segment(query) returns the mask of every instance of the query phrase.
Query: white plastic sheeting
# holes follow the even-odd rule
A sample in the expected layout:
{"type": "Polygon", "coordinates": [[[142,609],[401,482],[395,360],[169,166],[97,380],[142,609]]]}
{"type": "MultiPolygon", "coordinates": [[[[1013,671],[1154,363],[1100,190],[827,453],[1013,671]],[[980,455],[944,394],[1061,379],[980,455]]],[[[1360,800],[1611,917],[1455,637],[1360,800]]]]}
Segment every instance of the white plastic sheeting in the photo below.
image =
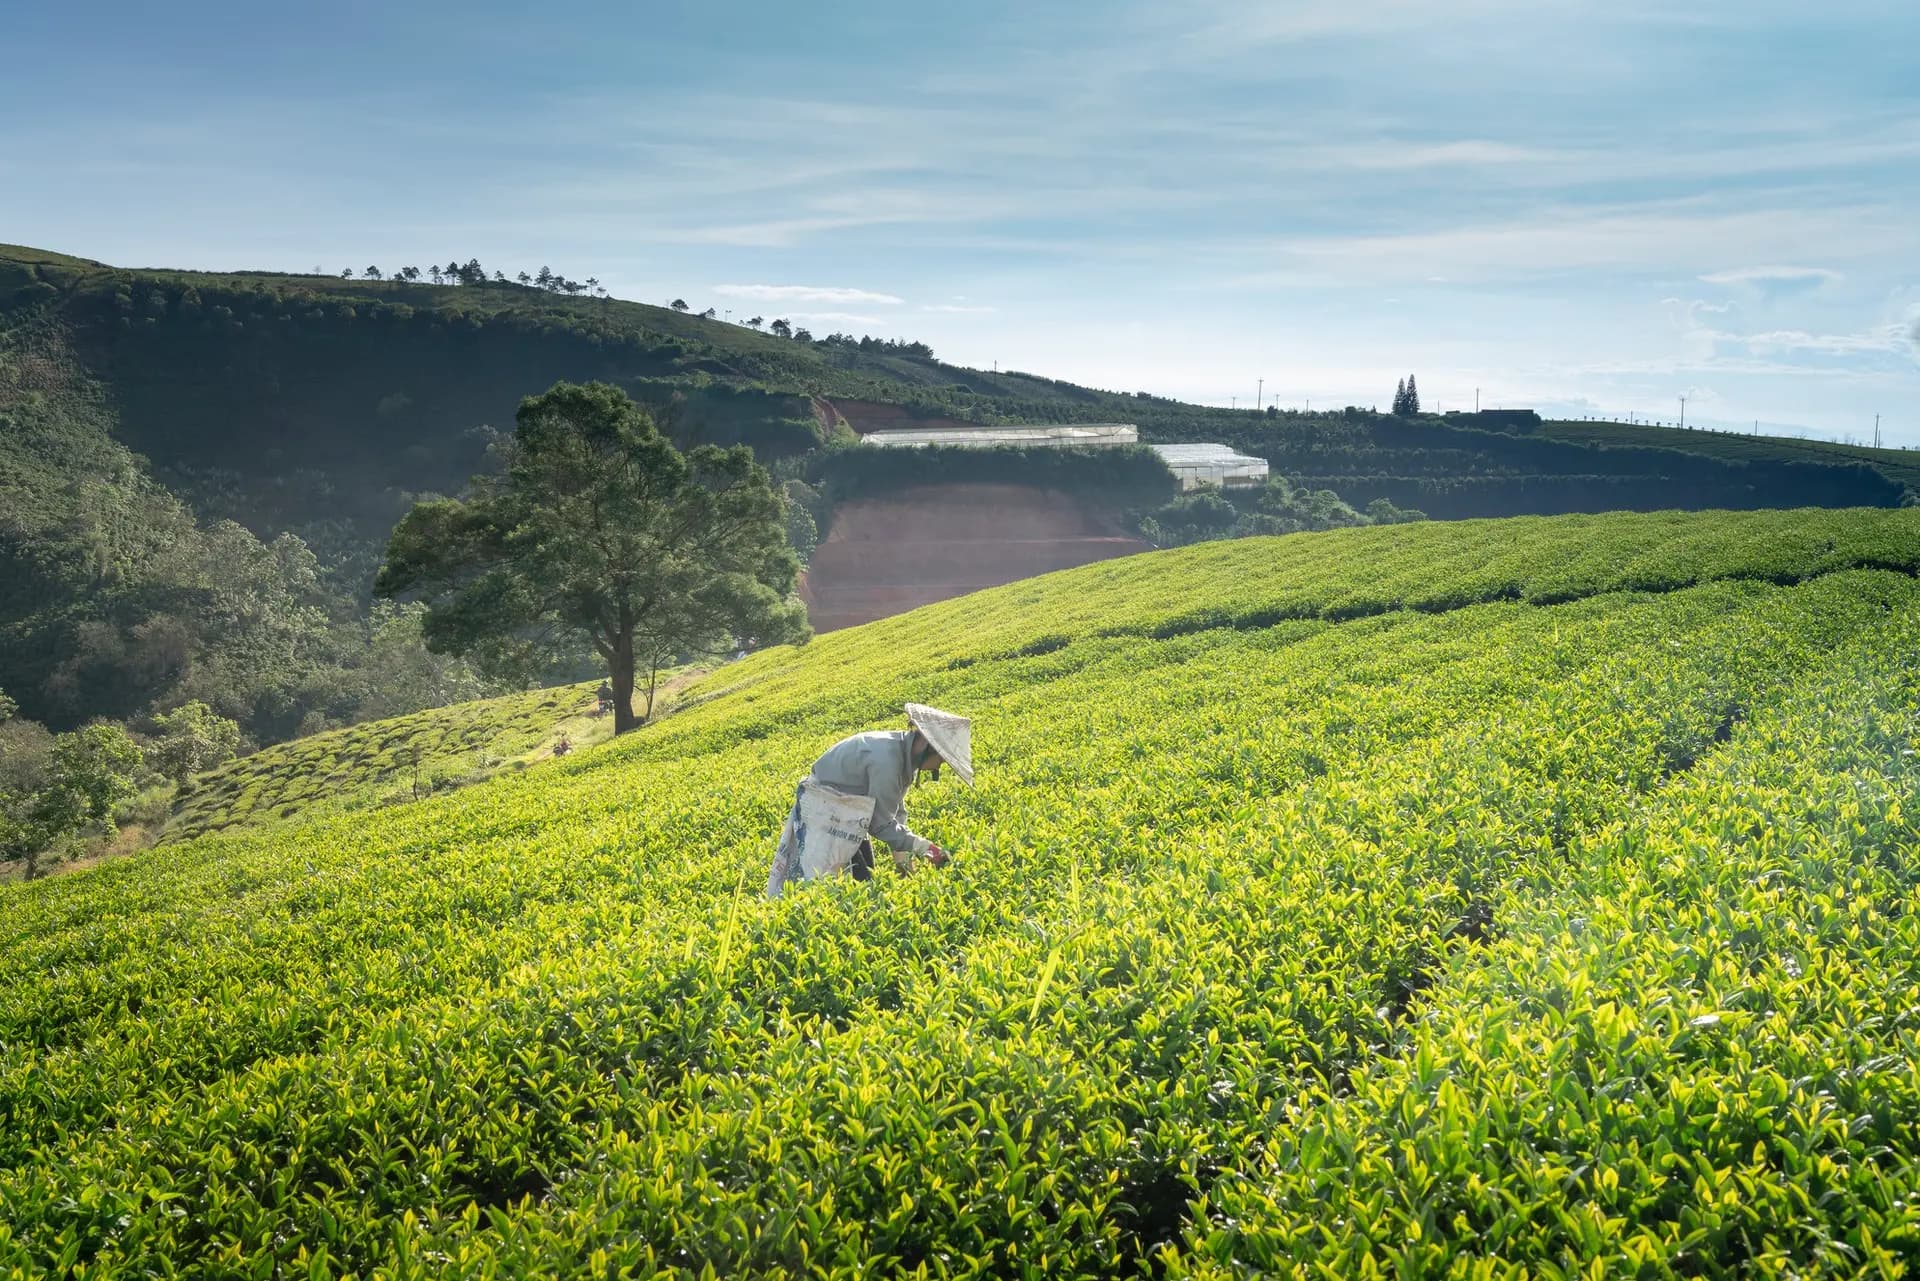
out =
{"type": "Polygon", "coordinates": [[[1210,443],[1151,444],[1174,474],[1184,492],[1205,483],[1227,488],[1265,485],[1270,467],[1266,460],[1242,454],[1223,444],[1210,443]]]}
{"type": "Polygon", "coordinates": [[[1107,424],[1027,425],[991,427],[882,430],[866,434],[862,439],[865,444],[899,447],[952,446],[981,448],[1002,447],[1099,447],[1138,444],[1138,432],[1134,424],[1107,424]]]}

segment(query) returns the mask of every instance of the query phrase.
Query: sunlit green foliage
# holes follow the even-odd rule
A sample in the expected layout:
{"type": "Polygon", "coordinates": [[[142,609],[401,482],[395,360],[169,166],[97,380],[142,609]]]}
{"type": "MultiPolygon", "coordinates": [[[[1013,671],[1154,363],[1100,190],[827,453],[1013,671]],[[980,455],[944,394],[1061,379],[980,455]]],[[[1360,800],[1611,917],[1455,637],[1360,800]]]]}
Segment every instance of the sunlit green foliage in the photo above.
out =
{"type": "Polygon", "coordinates": [[[1416,524],[1203,545],[1054,574],[751,657],[708,676],[676,716],[557,765],[407,807],[201,839],[59,881],[0,890],[0,1190],[0,1265],[26,1273],[453,1276],[702,1274],[1299,1275],[1897,1275],[1916,1249],[1915,865],[1920,858],[1920,513],[1798,512],[1416,524]],[[961,852],[942,872],[814,885],[769,904],[756,895],[795,776],[846,731],[895,723],[908,696],[972,714],[980,787],[934,783],[910,795],[917,829],[961,852]]]}
{"type": "Polygon", "coordinates": [[[340,810],[359,810],[414,799],[485,777],[549,744],[569,719],[586,715],[592,707],[592,684],[538,690],[429,710],[334,731],[267,748],[188,781],[178,797],[164,837],[172,843],[237,825],[249,826],[340,810]]]}
{"type": "Polygon", "coordinates": [[[215,713],[204,703],[196,700],[153,718],[153,736],[145,751],[148,768],[177,784],[182,784],[193,775],[204,772],[232,758],[240,748],[242,735],[236,723],[215,713]]]}

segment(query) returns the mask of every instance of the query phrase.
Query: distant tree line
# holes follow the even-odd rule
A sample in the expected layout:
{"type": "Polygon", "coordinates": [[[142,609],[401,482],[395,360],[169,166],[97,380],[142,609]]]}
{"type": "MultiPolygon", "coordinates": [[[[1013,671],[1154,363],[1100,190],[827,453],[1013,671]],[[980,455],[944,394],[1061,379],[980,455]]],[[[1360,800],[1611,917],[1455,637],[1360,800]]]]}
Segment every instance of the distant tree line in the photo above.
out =
{"type": "MultiPolygon", "coordinates": [[[[740,322],[744,326],[757,331],[764,328],[774,336],[812,343],[829,348],[873,354],[910,356],[930,360],[935,359],[932,348],[923,342],[900,339],[880,339],[869,335],[859,336],[838,332],[816,339],[808,328],[794,326],[784,317],[768,321],[764,316],[756,314],[740,322]]],[[[683,298],[675,298],[668,304],[671,310],[687,314],[692,308],[683,298]]],[[[711,307],[697,314],[703,319],[716,319],[715,309],[711,307]]]]}
{"type": "Polygon", "coordinates": [[[857,351],[870,354],[908,356],[929,360],[935,359],[933,349],[924,342],[901,339],[880,339],[869,336],[855,337],[849,334],[835,332],[818,341],[823,346],[857,351]]]}
{"type": "Polygon", "coordinates": [[[1142,537],[1161,548],[1221,539],[1283,534],[1379,524],[1396,524],[1427,519],[1424,512],[1399,507],[1384,499],[1377,499],[1359,511],[1330,488],[1308,489],[1276,474],[1264,486],[1226,491],[1207,485],[1139,516],[1136,523],[1142,537]]]}
{"type": "MultiPolygon", "coordinates": [[[[388,272],[373,264],[358,273],[363,280],[415,283],[425,279],[436,285],[479,287],[520,286],[568,296],[586,294],[604,299],[611,296],[594,276],[582,282],[571,280],[544,266],[532,276],[523,270],[512,278],[497,270],[490,275],[476,258],[463,263],[456,261],[430,267],[424,272],[413,265],[388,272]]],[[[925,342],[901,339],[886,339],[836,332],[818,339],[805,327],[795,326],[786,318],[767,319],[757,314],[739,323],[757,331],[763,328],[772,335],[831,348],[880,355],[908,356],[929,360],[936,358],[933,349],[925,342]]],[[[686,299],[676,297],[667,304],[671,310],[685,315],[692,310],[686,299]]],[[[716,309],[709,307],[698,314],[701,319],[717,320],[716,309]]],[[[355,279],[355,269],[346,267],[338,273],[342,279],[355,279]]]]}
{"type": "MultiPolygon", "coordinates": [[[[388,281],[400,283],[417,283],[425,279],[436,285],[454,285],[472,287],[493,287],[516,286],[569,296],[589,295],[602,298],[611,297],[595,276],[578,282],[543,266],[534,275],[522,270],[512,277],[497,269],[490,275],[475,257],[463,263],[451,259],[445,266],[435,264],[424,270],[412,265],[386,272],[376,265],[370,265],[359,273],[360,278],[371,281],[388,281]]],[[[355,270],[349,266],[338,273],[341,279],[355,279],[355,270]]]]}

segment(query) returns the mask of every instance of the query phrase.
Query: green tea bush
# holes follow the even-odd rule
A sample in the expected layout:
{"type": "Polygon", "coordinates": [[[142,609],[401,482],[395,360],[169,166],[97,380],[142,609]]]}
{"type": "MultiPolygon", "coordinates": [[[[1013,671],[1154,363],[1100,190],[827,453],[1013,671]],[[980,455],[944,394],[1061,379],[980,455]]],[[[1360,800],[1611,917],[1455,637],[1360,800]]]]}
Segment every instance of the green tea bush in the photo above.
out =
{"type": "Polygon", "coordinates": [[[371,722],[273,746],[190,780],[180,793],[166,827],[165,840],[176,843],[232,821],[252,822],[324,811],[365,809],[403,792],[410,797],[417,763],[422,791],[444,788],[481,770],[475,754],[482,750],[497,759],[532,749],[553,732],[560,720],[591,706],[592,684],[534,691],[423,711],[387,721],[371,722]]]}
{"type": "Polygon", "coordinates": [[[1033,579],[733,663],[703,678],[678,714],[600,749],[409,806],[211,835],[61,880],[0,890],[0,1266],[20,1274],[491,1277],[542,1275],[1307,1276],[1900,1275],[1916,1251],[1915,874],[1920,862],[1920,512],[1617,516],[1381,527],[1203,545],[1033,579]],[[908,696],[973,715],[980,787],[945,781],[913,792],[915,827],[962,853],[943,871],[815,884],[769,904],[757,894],[794,779],[840,734],[899,720],[908,696]]]}

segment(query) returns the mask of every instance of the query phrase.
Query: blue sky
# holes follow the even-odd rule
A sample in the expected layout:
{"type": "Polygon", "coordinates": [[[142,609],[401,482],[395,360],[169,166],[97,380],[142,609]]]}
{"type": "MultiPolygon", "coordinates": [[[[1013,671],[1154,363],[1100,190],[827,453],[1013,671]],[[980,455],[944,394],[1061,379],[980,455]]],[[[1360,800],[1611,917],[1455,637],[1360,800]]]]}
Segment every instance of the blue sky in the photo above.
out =
{"type": "Polygon", "coordinates": [[[1920,11],[1912,0],[1816,4],[1320,0],[1048,5],[478,4],[72,4],[14,12],[0,97],[0,237],[123,264],[300,270],[461,260],[598,277],[620,295],[929,341],[944,358],[1212,402],[1250,404],[1259,382],[1282,405],[1384,404],[1399,373],[1417,372],[1428,406],[1506,405],[1673,420],[1687,394],[1689,419],[1865,439],[1878,412],[1888,441],[1920,446],[1920,11]]]}

